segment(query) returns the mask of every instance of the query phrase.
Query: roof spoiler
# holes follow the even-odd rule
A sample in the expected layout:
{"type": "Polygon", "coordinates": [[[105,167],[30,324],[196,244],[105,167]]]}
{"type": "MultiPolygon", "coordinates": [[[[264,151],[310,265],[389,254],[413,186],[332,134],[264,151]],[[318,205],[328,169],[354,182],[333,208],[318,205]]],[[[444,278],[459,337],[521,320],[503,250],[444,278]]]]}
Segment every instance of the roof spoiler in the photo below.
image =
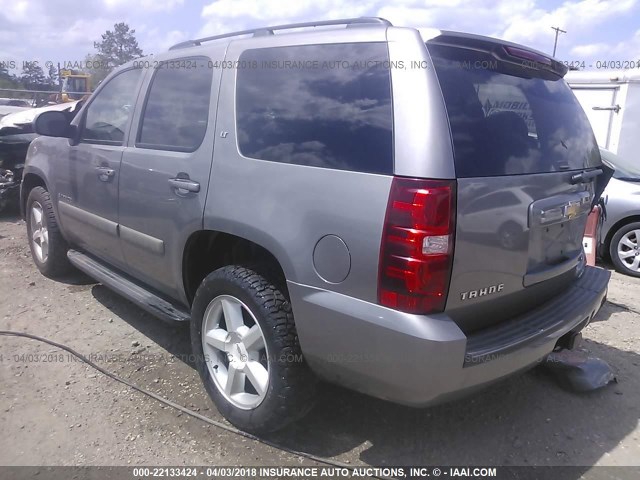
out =
{"type": "Polygon", "coordinates": [[[568,71],[568,67],[551,56],[518,44],[483,36],[456,32],[444,32],[443,30],[442,34],[428,41],[427,43],[463,48],[484,52],[493,56],[498,60],[516,65],[526,69],[548,71],[562,78],[568,71]]]}

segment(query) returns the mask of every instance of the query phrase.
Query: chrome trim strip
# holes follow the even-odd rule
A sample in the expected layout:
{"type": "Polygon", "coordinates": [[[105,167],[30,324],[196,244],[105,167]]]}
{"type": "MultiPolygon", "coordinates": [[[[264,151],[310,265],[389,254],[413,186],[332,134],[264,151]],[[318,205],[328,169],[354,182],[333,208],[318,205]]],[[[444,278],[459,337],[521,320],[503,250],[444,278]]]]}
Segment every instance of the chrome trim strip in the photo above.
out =
{"type": "Polygon", "coordinates": [[[591,209],[591,196],[589,192],[584,191],[577,194],[565,195],[540,200],[531,204],[529,217],[530,221],[530,227],[545,226],[570,220],[588,214],[591,209]]]}

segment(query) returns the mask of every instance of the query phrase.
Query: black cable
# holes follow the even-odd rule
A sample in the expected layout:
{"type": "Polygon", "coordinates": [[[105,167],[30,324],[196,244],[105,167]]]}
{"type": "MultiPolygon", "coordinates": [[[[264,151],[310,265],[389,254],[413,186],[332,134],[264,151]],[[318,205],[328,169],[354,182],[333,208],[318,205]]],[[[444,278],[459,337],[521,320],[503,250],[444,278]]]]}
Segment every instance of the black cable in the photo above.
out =
{"type": "MultiPolygon", "coordinates": [[[[230,433],[235,434],[285,452],[320,463],[335,467],[348,469],[352,472],[359,467],[350,465],[304,452],[294,450],[277,444],[268,440],[260,438],[254,435],[217,421],[193,411],[144,388],[140,387],[117,375],[106,370],[69,346],[55,342],[46,338],[27,333],[3,330],[0,330],[0,335],[5,336],[22,337],[45,343],[66,351],[106,376],[131,388],[160,402],[211,425],[224,430],[230,433]]],[[[389,478],[371,475],[369,477],[384,480],[389,478]]],[[[367,465],[362,468],[372,468],[367,465]]]]}
{"type": "Polygon", "coordinates": [[[640,311],[634,309],[623,304],[621,304],[607,300],[607,304],[608,303],[619,308],[635,314],[640,316],[640,311]]]}

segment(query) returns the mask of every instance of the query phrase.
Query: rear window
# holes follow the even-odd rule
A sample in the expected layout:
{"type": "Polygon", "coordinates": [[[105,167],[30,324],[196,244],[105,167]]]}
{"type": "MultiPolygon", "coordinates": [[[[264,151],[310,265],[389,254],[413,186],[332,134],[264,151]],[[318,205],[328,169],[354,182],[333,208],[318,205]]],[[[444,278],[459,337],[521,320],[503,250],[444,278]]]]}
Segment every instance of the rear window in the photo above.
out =
{"type": "Polygon", "coordinates": [[[600,155],[589,121],[567,84],[561,79],[540,78],[534,70],[506,65],[491,55],[458,47],[428,44],[447,109],[453,141],[456,172],[458,177],[477,177],[541,173],[589,168],[600,165],[600,155]]]}
{"type": "Polygon", "coordinates": [[[354,43],[346,44],[313,45],[255,49],[244,52],[240,57],[236,93],[238,150],[245,156],[263,160],[302,165],[374,173],[391,174],[393,170],[393,146],[391,92],[387,45],[383,43],[354,43]]]}

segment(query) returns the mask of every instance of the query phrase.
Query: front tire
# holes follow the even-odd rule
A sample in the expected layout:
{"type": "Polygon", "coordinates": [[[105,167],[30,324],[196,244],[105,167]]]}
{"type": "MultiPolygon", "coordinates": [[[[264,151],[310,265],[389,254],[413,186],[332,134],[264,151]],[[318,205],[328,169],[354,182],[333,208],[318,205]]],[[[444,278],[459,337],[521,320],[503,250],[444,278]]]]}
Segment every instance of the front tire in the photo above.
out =
{"type": "Polygon", "coordinates": [[[616,270],[621,273],[636,277],[640,277],[640,222],[634,222],[623,226],[614,234],[611,240],[609,250],[610,256],[616,270]]]}
{"type": "Polygon", "coordinates": [[[255,433],[265,433],[279,429],[300,418],[311,409],[315,395],[316,380],[303,359],[293,319],[290,303],[276,286],[252,270],[238,266],[228,266],[217,270],[207,276],[198,289],[193,303],[191,326],[191,340],[197,368],[206,389],[221,414],[238,428],[255,433]]]}
{"type": "Polygon", "coordinates": [[[33,261],[42,274],[50,278],[60,277],[69,272],[71,266],[67,257],[68,246],[59,229],[51,201],[49,192],[42,187],[37,186],[31,190],[27,199],[26,210],[26,216],[27,232],[33,261]]]}

